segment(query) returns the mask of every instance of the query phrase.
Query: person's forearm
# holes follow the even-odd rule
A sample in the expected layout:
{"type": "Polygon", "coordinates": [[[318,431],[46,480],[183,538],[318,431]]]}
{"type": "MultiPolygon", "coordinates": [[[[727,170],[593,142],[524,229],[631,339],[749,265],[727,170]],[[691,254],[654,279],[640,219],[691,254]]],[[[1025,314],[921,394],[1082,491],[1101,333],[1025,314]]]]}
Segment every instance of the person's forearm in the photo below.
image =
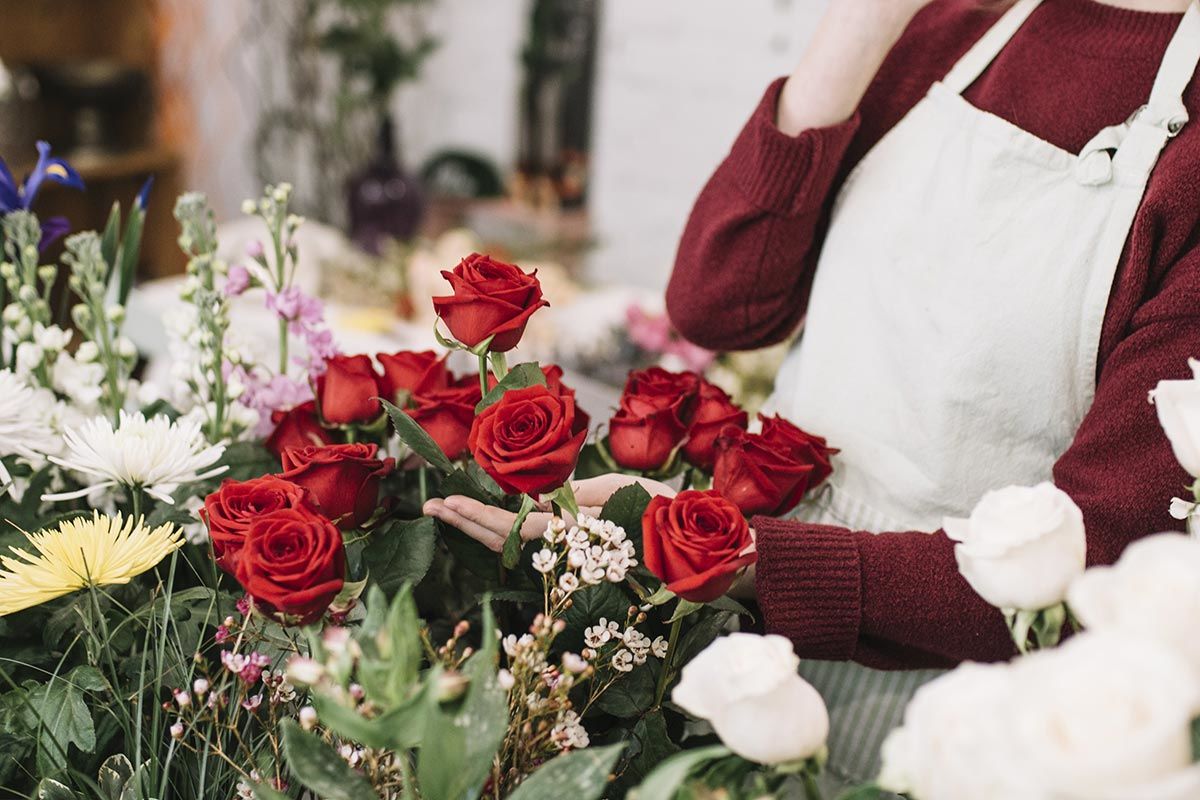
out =
{"type": "Polygon", "coordinates": [[[832,0],[803,58],[786,83],[779,100],[776,122],[781,131],[789,135],[796,135],[807,129],[824,127],[840,123],[852,115],[887,55],[915,13],[918,3],[907,1],[879,2],[864,0],[832,0]]]}

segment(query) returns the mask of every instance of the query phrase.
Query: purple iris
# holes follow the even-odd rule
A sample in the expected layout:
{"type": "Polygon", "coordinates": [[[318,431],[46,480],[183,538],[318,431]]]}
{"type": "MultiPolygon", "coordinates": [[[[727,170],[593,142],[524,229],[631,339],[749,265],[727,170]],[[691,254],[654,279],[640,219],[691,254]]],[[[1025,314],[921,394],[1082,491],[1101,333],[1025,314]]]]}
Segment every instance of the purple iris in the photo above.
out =
{"type": "MultiPolygon", "coordinates": [[[[37,144],[39,157],[34,169],[22,184],[17,184],[5,162],[0,158],[0,217],[13,211],[30,208],[34,201],[43,183],[47,180],[77,189],[84,189],[84,183],[79,173],[63,159],[52,157],[50,144],[41,140],[37,144]]],[[[52,217],[42,221],[42,237],[39,248],[44,249],[69,230],[69,223],[64,217],[52,217]]]]}

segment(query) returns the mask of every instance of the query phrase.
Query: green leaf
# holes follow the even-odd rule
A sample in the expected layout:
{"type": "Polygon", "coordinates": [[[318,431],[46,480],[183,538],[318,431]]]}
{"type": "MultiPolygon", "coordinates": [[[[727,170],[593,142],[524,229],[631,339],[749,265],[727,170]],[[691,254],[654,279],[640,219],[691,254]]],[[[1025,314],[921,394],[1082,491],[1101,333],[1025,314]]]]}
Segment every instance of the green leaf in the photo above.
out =
{"type": "Polygon", "coordinates": [[[587,748],[555,757],[541,767],[528,778],[509,796],[509,800],[559,800],[566,797],[575,800],[596,800],[601,797],[607,787],[612,769],[625,747],[623,743],[602,747],[587,748]]]}
{"type": "Polygon", "coordinates": [[[105,800],[120,800],[121,794],[133,773],[132,764],[124,754],[116,754],[108,758],[102,763],[98,773],[98,782],[105,800]]]}
{"type": "Polygon", "coordinates": [[[43,778],[39,783],[36,792],[36,796],[37,800],[78,800],[77,795],[69,788],[65,785],[57,781],[50,778],[43,778]]]}
{"type": "Polygon", "coordinates": [[[878,785],[873,783],[850,789],[838,796],[837,800],[878,800],[884,796],[883,791],[878,785]]]}
{"type": "Polygon", "coordinates": [[[601,617],[621,623],[625,620],[628,609],[631,604],[627,595],[615,584],[606,582],[578,590],[571,596],[572,604],[563,615],[569,628],[580,631],[589,626],[595,625],[601,617]]]}
{"type": "Polygon", "coordinates": [[[290,800],[288,796],[264,784],[258,784],[253,787],[253,791],[255,800],[290,800]]]}
{"type": "Polygon", "coordinates": [[[521,530],[526,519],[536,506],[532,496],[525,494],[522,498],[521,506],[504,543],[502,553],[502,563],[506,569],[512,569],[516,567],[519,561],[523,544],[521,530]]]}
{"type": "Polygon", "coordinates": [[[305,732],[294,720],[284,719],[281,724],[284,755],[291,770],[304,785],[326,800],[379,800],[366,778],[354,770],[325,742],[313,735],[305,732]]]}
{"type": "Polygon", "coordinates": [[[748,617],[752,622],[755,619],[753,613],[742,604],[726,595],[724,595],[704,605],[717,610],[730,612],[740,616],[748,617]]]}
{"type": "Polygon", "coordinates": [[[678,654],[672,661],[676,664],[686,664],[703,650],[725,631],[733,615],[727,612],[714,612],[704,614],[697,617],[695,622],[680,638],[678,646],[678,654]]]}
{"type": "MultiPolygon", "coordinates": [[[[464,471],[460,468],[455,470],[444,478],[440,486],[440,492],[443,496],[460,495],[469,497],[487,505],[499,506],[504,496],[503,492],[495,485],[495,494],[484,485],[475,474],[464,471]]],[[[475,472],[479,475],[486,476],[479,467],[475,472]]],[[[494,482],[489,478],[490,483],[494,486],[494,482]]]]}
{"type": "Polygon", "coordinates": [[[417,693],[400,705],[374,718],[368,719],[356,711],[323,694],[315,694],[310,698],[322,725],[344,737],[369,747],[380,749],[403,750],[414,748],[421,743],[426,719],[436,701],[435,687],[442,670],[440,666],[432,670],[417,693]]]}
{"type": "Polygon", "coordinates": [[[382,405],[395,426],[396,432],[401,441],[423,458],[432,466],[447,476],[456,469],[442,450],[417,422],[405,412],[386,400],[380,399],[382,405]]]}
{"type": "Polygon", "coordinates": [[[677,791],[695,769],[708,762],[730,755],[731,751],[720,744],[681,752],[667,760],[654,769],[642,784],[629,793],[630,800],[672,800],[677,791]]]}
{"type": "Polygon", "coordinates": [[[661,709],[654,709],[639,719],[632,731],[632,738],[626,750],[627,761],[621,775],[622,781],[628,784],[635,784],[644,778],[660,764],[682,749],[673,742],[668,732],[664,715],[661,709]]]}
{"type": "Polygon", "coordinates": [[[698,611],[704,607],[704,604],[695,602],[680,598],[671,617],[668,619],[668,624],[684,618],[698,611]]]}
{"type": "Polygon", "coordinates": [[[90,666],[81,666],[64,676],[57,676],[48,683],[37,688],[28,695],[25,710],[25,723],[27,727],[38,732],[37,768],[42,774],[55,773],[67,767],[70,744],[87,753],[92,752],[96,744],[95,726],[89,709],[82,696],[85,690],[97,691],[108,687],[101,674],[90,666]]]}
{"type": "Polygon", "coordinates": [[[437,536],[434,518],[423,517],[412,521],[395,521],[372,533],[362,556],[374,583],[389,595],[393,594],[405,583],[417,584],[426,576],[435,555],[437,536]]]}
{"type": "Polygon", "coordinates": [[[456,562],[478,577],[490,581],[495,581],[499,570],[499,555],[466,534],[439,520],[437,526],[443,542],[456,562]]]}
{"type": "Polygon", "coordinates": [[[545,375],[538,364],[534,362],[520,364],[512,368],[504,378],[483,397],[476,407],[476,415],[498,401],[505,392],[537,385],[546,386],[545,375]]]}
{"type": "Polygon", "coordinates": [[[659,606],[667,604],[677,596],[667,588],[665,584],[661,584],[657,590],[644,599],[644,603],[654,606],[659,606]]]}
{"type": "Polygon", "coordinates": [[[661,668],[657,662],[649,660],[645,664],[636,667],[630,672],[615,680],[594,702],[594,707],[603,712],[619,718],[627,719],[636,718],[651,708],[654,702],[658,673],[661,668]]]}
{"type": "Polygon", "coordinates": [[[118,301],[121,305],[125,305],[133,285],[138,260],[140,255],[145,215],[144,209],[139,209],[135,203],[131,209],[130,214],[121,242],[117,267],[118,283],[118,301]]]}
{"type": "Polygon", "coordinates": [[[456,703],[435,706],[427,721],[417,767],[418,782],[424,800],[459,800],[464,797],[474,796],[489,774],[494,756],[503,741],[508,726],[508,708],[507,693],[496,681],[497,636],[495,619],[489,605],[485,603],[483,610],[483,629],[480,649],[469,659],[463,670],[469,682],[465,696],[456,703]]]}
{"type": "Polygon", "coordinates": [[[217,464],[229,466],[228,470],[219,476],[220,480],[228,479],[242,481],[281,471],[281,464],[274,454],[258,442],[242,441],[227,445],[223,455],[217,464]]]}
{"type": "Polygon", "coordinates": [[[601,518],[610,521],[624,528],[628,538],[634,544],[639,561],[643,559],[642,518],[646,508],[650,502],[651,496],[640,484],[634,483],[622,488],[609,497],[601,512],[601,518]]]}
{"type": "Polygon", "coordinates": [[[101,255],[108,267],[107,282],[110,282],[117,263],[117,253],[119,246],[119,234],[121,219],[121,210],[119,201],[113,201],[101,238],[101,255]]]}

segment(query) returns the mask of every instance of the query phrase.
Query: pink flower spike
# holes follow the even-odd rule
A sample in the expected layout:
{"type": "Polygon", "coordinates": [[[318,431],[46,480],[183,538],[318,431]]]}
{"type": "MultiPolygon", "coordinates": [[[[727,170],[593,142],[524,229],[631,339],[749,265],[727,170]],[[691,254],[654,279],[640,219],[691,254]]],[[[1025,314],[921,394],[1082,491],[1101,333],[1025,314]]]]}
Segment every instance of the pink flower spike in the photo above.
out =
{"type": "Polygon", "coordinates": [[[225,295],[230,297],[240,295],[246,291],[251,285],[251,276],[248,270],[244,266],[238,265],[230,266],[224,288],[225,295]]]}

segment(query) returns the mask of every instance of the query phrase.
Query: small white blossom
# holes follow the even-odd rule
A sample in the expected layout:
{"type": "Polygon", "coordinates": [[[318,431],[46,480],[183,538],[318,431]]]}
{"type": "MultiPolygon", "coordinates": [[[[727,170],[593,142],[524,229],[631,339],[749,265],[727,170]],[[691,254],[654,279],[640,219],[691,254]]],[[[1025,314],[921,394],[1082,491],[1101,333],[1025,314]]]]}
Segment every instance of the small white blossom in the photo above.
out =
{"type": "Polygon", "coordinates": [[[547,574],[551,572],[556,564],[558,559],[557,555],[547,548],[543,548],[532,556],[532,564],[535,570],[543,574],[547,574]]]}
{"type": "Polygon", "coordinates": [[[579,578],[573,573],[568,572],[560,576],[559,581],[559,587],[564,593],[569,595],[579,588],[579,578]]]}
{"type": "Polygon", "coordinates": [[[666,658],[669,648],[669,641],[663,637],[660,636],[655,638],[651,646],[651,651],[654,656],[660,659],[666,658]]]}
{"type": "Polygon", "coordinates": [[[634,656],[629,650],[622,648],[617,651],[613,656],[611,661],[613,668],[619,672],[626,673],[632,671],[634,664],[634,656]]]}

